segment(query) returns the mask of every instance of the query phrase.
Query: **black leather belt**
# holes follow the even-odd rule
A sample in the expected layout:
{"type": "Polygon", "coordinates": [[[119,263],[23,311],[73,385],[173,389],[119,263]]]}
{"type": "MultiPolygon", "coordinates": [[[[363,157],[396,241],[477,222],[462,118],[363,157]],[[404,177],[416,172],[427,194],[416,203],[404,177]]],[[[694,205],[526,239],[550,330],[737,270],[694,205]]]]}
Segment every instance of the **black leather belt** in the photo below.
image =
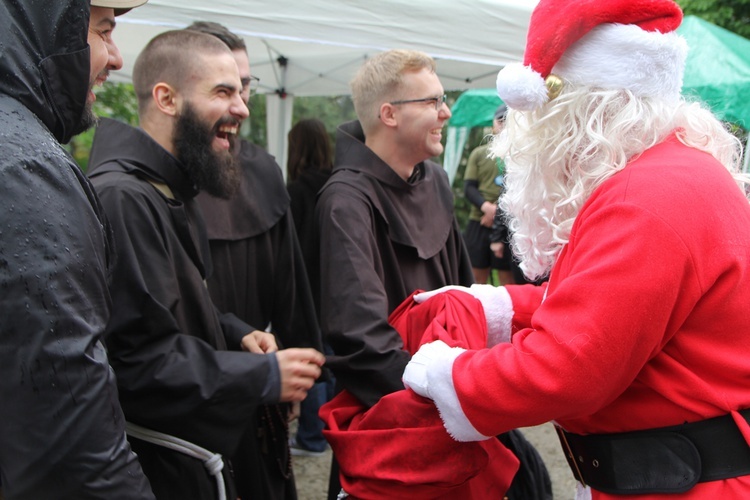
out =
{"type": "MultiPolygon", "coordinates": [[[[566,457],[575,477],[582,483],[602,492],[616,494],[681,493],[689,490],[699,482],[715,481],[750,474],[750,447],[743,437],[731,415],[676,426],[624,433],[581,435],[570,433],[556,426],[566,457]]],[[[750,423],[750,409],[739,412],[750,423]]]]}

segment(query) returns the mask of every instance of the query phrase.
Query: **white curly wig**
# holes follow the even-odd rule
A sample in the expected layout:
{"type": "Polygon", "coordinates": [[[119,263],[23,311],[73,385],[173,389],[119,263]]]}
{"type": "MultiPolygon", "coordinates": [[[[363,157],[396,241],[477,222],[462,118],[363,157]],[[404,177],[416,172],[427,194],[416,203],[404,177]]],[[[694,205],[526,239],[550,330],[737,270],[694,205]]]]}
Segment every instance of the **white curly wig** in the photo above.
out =
{"type": "Polygon", "coordinates": [[[527,277],[534,279],[548,275],[562,248],[568,242],[573,224],[582,206],[599,185],[626,166],[629,161],[675,132],[682,143],[711,154],[731,172],[742,190],[750,182],[750,178],[740,173],[741,143],[711,113],[698,104],[670,98],[638,97],[629,90],[606,90],[566,83],[561,94],[553,100],[532,111],[511,110],[507,117],[505,130],[494,138],[491,148],[493,154],[506,160],[506,190],[500,201],[500,207],[505,211],[512,236],[512,247],[527,277]]]}

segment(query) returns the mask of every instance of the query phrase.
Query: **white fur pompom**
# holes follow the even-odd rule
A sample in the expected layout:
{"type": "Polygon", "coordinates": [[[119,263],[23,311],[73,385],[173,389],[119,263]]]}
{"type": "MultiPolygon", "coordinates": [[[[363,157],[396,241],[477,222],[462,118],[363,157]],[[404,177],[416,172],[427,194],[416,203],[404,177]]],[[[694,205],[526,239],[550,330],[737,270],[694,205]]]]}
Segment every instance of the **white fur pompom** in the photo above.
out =
{"type": "Polygon", "coordinates": [[[530,68],[519,63],[511,63],[506,66],[498,73],[497,80],[497,91],[499,96],[508,107],[516,110],[527,111],[535,109],[544,104],[548,101],[547,89],[544,80],[541,75],[530,68]]]}

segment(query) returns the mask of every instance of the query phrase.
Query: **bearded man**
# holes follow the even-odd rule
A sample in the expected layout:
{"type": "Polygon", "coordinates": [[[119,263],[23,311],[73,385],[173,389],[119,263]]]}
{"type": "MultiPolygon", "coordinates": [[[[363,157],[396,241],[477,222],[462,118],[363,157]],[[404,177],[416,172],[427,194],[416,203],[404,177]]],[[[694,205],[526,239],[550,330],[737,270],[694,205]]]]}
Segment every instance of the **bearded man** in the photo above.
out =
{"type": "Polygon", "coordinates": [[[680,95],[687,46],[675,32],[683,14],[672,0],[541,0],[533,13],[523,65],[508,65],[498,76],[498,94],[510,108],[505,135],[495,142],[493,150],[507,160],[506,192],[500,204],[511,216],[512,245],[528,278],[549,275],[548,285],[464,288],[482,301],[490,330],[505,341],[487,350],[465,351],[437,342],[422,347],[405,370],[404,383],[420,394],[433,399],[449,432],[460,441],[482,440],[511,428],[555,421],[573,473],[580,482],[578,498],[747,498],[750,494],[750,390],[750,346],[749,342],[750,208],[745,189],[748,179],[739,173],[741,145],[710,112],[680,95]]]}
{"type": "Polygon", "coordinates": [[[219,497],[236,498],[229,470],[215,454],[233,456],[259,405],[301,401],[320,373],[324,357],[314,349],[290,349],[278,351],[273,335],[255,330],[232,314],[219,314],[204,283],[212,269],[205,225],[194,197],[202,190],[219,197],[229,197],[236,189],[239,171],[234,150],[238,128],[249,112],[240,94],[242,86],[236,62],[230,50],[218,39],[202,33],[183,30],[164,33],[151,40],[136,61],[133,80],[139,106],[140,130],[112,120],[102,121],[92,148],[90,177],[115,232],[117,254],[112,291],[114,308],[105,334],[125,416],[131,424],[129,430],[132,447],[137,452],[157,498],[205,499],[219,497]],[[203,449],[185,454],[173,450],[176,437],[203,449]]]}

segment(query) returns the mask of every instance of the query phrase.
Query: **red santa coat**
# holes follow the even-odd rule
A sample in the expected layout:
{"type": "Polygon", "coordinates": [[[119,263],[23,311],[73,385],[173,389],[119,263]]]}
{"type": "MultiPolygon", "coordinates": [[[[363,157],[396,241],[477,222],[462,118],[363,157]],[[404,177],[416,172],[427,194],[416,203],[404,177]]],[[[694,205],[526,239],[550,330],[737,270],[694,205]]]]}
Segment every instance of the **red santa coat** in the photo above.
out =
{"type": "MultiPolygon", "coordinates": [[[[467,426],[488,437],[515,428],[555,420],[566,430],[581,434],[623,432],[692,422],[750,408],[750,206],[726,170],[709,155],[687,147],[672,138],[648,150],[596,190],[582,208],[574,224],[569,241],[554,266],[547,289],[530,286],[507,287],[514,308],[512,343],[462,354],[452,363],[452,380],[467,426]]],[[[739,478],[703,483],[678,498],[750,498],[750,475],[739,478]]],[[[750,427],[740,418],[735,419],[750,444],[750,427]]],[[[676,495],[644,495],[631,498],[674,499],[676,495]]],[[[439,395],[434,398],[438,408],[451,402],[439,395]]],[[[593,491],[594,500],[616,497],[593,491]]]]}

